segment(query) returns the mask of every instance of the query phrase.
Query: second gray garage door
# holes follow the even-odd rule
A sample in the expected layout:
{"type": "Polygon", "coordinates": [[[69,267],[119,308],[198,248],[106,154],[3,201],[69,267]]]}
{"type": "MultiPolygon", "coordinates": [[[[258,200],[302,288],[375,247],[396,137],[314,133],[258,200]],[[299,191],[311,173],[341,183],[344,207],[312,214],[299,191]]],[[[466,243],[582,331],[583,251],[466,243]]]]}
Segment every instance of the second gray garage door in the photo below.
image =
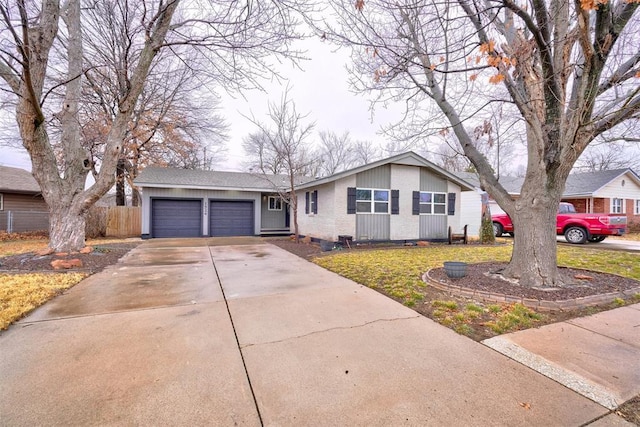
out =
{"type": "Polygon", "coordinates": [[[254,235],[254,201],[210,201],[210,222],[209,231],[211,236],[245,236],[254,235]]]}

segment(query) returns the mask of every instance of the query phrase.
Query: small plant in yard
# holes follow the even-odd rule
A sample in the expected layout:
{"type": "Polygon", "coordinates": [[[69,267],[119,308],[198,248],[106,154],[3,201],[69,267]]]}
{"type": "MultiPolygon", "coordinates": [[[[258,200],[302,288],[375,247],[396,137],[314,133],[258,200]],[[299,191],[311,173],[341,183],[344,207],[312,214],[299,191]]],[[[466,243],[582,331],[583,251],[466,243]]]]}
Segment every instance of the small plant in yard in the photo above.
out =
{"type": "Polygon", "coordinates": [[[431,303],[433,307],[440,307],[446,309],[450,311],[457,310],[458,306],[458,304],[454,301],[446,301],[436,300],[431,303]]]}
{"type": "Polygon", "coordinates": [[[529,328],[542,319],[542,315],[537,313],[520,303],[517,303],[503,306],[501,312],[496,313],[497,317],[494,321],[487,322],[487,326],[493,331],[498,334],[501,334],[514,331],[516,330],[529,328]]]}
{"type": "Polygon", "coordinates": [[[620,307],[626,305],[626,303],[624,299],[620,298],[615,298],[613,301],[613,302],[615,305],[620,307]]]}

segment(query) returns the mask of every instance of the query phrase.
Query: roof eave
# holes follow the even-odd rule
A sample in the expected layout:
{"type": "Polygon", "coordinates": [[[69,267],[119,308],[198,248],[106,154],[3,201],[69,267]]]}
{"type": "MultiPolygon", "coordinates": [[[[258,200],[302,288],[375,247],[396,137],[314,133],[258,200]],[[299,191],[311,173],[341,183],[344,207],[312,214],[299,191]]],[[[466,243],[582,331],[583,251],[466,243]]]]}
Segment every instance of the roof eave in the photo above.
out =
{"type": "Polygon", "coordinates": [[[277,189],[273,187],[268,188],[258,187],[234,187],[216,186],[196,185],[192,185],[168,183],[146,183],[136,182],[137,185],[142,188],[161,188],[178,189],[201,190],[210,190],[231,191],[254,192],[270,192],[287,191],[287,188],[283,188],[277,189]]]}

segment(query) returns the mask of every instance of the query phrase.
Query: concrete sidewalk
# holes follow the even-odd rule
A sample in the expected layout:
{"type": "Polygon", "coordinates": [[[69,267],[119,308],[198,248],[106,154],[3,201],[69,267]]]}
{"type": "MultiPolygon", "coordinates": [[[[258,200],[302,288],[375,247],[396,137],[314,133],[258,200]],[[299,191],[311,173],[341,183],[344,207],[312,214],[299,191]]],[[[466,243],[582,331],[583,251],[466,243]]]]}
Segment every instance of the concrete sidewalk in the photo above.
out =
{"type": "Polygon", "coordinates": [[[585,317],[496,337],[484,341],[485,344],[551,378],[610,409],[615,409],[626,401],[640,394],[640,303],[585,317]]]}
{"type": "Polygon", "coordinates": [[[0,335],[0,425],[10,425],[410,425],[583,425],[599,418],[600,425],[616,425],[621,419],[608,415],[610,410],[484,345],[468,339],[371,290],[325,270],[269,244],[257,244],[210,247],[158,240],[140,245],[115,266],[85,280],[0,335]]]}

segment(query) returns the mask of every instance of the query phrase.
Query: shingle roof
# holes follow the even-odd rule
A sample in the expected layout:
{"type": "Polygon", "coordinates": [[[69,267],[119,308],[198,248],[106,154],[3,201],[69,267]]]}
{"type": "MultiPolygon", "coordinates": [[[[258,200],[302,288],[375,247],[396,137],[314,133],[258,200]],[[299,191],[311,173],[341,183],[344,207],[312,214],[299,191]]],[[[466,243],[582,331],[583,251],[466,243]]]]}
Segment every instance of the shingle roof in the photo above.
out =
{"type": "Polygon", "coordinates": [[[41,189],[33,176],[30,172],[23,169],[4,166],[0,166],[0,192],[33,193],[40,193],[41,189]]]}
{"type": "MultiPolygon", "coordinates": [[[[257,173],[229,172],[194,170],[158,167],[146,167],[134,181],[138,185],[144,187],[169,187],[215,189],[255,191],[274,191],[274,187],[283,188],[289,188],[289,175],[265,175],[257,173]]],[[[296,185],[314,179],[307,177],[296,177],[296,185]]]]}
{"type": "MultiPolygon", "coordinates": [[[[570,174],[567,179],[563,197],[578,196],[576,195],[584,196],[591,195],[618,177],[626,173],[631,173],[634,179],[640,183],[640,178],[631,168],[622,168],[624,169],[604,170],[592,172],[570,174]]],[[[501,176],[499,181],[509,194],[516,195],[520,193],[524,178],[519,177],[501,176]]],[[[470,172],[455,172],[459,177],[479,187],[480,183],[476,173],[470,172]]]]}
{"type": "MultiPolygon", "coordinates": [[[[521,188],[525,178],[520,177],[504,176],[499,177],[499,181],[507,191],[510,194],[519,194],[521,188]]],[[[477,173],[473,172],[455,172],[455,175],[468,182],[472,184],[477,188],[480,188],[480,182],[477,173]]]]}
{"type": "Polygon", "coordinates": [[[632,170],[628,168],[623,169],[607,170],[592,172],[573,174],[569,175],[566,184],[563,196],[580,195],[592,194],[620,176],[632,170]]]}

